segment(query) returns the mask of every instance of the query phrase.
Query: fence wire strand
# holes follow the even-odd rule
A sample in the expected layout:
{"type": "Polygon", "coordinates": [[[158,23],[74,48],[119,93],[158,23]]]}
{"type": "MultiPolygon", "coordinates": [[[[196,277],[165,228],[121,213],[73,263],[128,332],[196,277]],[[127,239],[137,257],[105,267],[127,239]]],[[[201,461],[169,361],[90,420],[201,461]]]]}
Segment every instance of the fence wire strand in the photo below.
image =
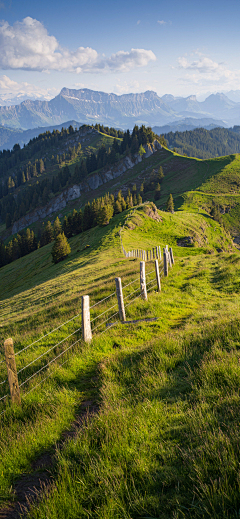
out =
{"type": "Polygon", "coordinates": [[[100,304],[101,303],[114,295],[115,295],[115,292],[114,292],[105,298],[99,301],[90,307],[90,309],[91,309],[100,304]]]}
{"type": "Polygon", "coordinates": [[[94,328],[93,327],[92,332],[104,324],[108,321],[113,317],[119,313],[117,312],[113,314],[110,316],[110,317],[98,325],[94,328]]]}
{"type": "Polygon", "coordinates": [[[102,316],[103,315],[109,311],[117,306],[117,303],[105,311],[101,314],[97,316],[90,321],[91,323],[102,316]]]}
{"type": "Polygon", "coordinates": [[[21,373],[24,370],[41,358],[48,353],[58,346],[64,342],[69,338],[79,331],[80,331],[82,327],[80,327],[80,328],[76,330],[71,334],[58,343],[56,344],[51,348],[42,354],[31,362],[29,364],[18,371],[17,374],[21,373]]]}
{"type": "MultiPolygon", "coordinates": [[[[44,335],[29,345],[28,345],[24,348],[15,353],[15,357],[24,351],[25,351],[32,346],[43,339],[56,331],[73,320],[81,315],[81,311],[79,314],[75,315],[75,316],[64,323],[60,325],[56,328],[44,335]]],[[[1,364],[5,361],[3,360],[1,360],[0,363],[1,364]]]]}
{"type": "Polygon", "coordinates": [[[20,384],[19,387],[21,387],[27,383],[30,380],[34,377],[44,369],[50,365],[59,358],[70,349],[79,342],[80,342],[81,339],[79,339],[76,341],[62,352],[60,354],[50,361],[36,372],[25,380],[25,381],[20,384]]]}

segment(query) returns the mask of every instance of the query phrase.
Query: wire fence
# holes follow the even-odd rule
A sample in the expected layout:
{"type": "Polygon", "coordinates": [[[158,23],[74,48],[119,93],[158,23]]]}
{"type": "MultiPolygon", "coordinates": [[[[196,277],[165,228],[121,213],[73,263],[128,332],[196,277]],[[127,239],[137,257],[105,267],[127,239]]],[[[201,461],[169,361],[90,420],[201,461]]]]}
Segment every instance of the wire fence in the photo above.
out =
{"type": "MultiPolygon", "coordinates": [[[[31,387],[31,381],[36,377],[41,375],[43,371],[48,369],[54,365],[59,368],[66,364],[70,357],[63,363],[59,365],[57,361],[74,347],[82,341],[82,336],[69,345],[67,344],[61,352],[55,350],[60,347],[72,337],[83,330],[81,326],[53,345],[45,351],[41,352],[36,358],[32,358],[22,367],[16,373],[19,378],[19,386],[23,398],[39,386],[55,372],[54,370],[31,387]],[[28,385],[27,392],[22,393],[23,387],[28,385]],[[42,361],[48,356],[47,361],[42,366],[42,361]],[[26,373],[27,377],[22,379],[23,373],[26,373]],[[53,352],[56,356],[51,357],[53,352]]],[[[90,327],[94,322],[94,326],[90,332],[95,332],[101,335],[120,322],[119,310],[108,316],[109,313],[118,306],[118,301],[116,303],[99,314],[93,316],[90,320],[90,327]],[[114,322],[111,321],[115,318],[114,322]]],[[[127,309],[139,298],[143,295],[139,277],[137,277],[121,287],[125,291],[135,283],[138,282],[139,286],[135,289],[124,295],[124,300],[129,300],[125,307],[127,309]]],[[[32,346],[38,343],[45,338],[72,322],[81,315],[81,311],[79,313],[23,348],[15,353],[17,360],[19,354],[27,351],[32,346]]],[[[98,301],[89,307],[89,312],[96,308],[99,304],[105,304],[112,297],[118,298],[115,291],[98,301]]],[[[156,272],[155,269],[146,273],[148,291],[154,289],[157,285],[156,280],[156,276],[149,280],[149,276],[156,272]],[[155,282],[155,286],[151,285],[155,282]]],[[[5,403],[9,400],[10,393],[7,390],[6,394],[0,395],[0,402],[5,403]]],[[[7,383],[7,379],[0,381],[0,392],[3,385],[7,383]]],[[[0,412],[0,416],[5,413],[6,409],[0,412]]],[[[161,277],[163,267],[159,273],[161,277]]],[[[29,354],[34,354],[35,350],[29,354]]],[[[2,359],[1,364],[4,362],[2,359]]]]}

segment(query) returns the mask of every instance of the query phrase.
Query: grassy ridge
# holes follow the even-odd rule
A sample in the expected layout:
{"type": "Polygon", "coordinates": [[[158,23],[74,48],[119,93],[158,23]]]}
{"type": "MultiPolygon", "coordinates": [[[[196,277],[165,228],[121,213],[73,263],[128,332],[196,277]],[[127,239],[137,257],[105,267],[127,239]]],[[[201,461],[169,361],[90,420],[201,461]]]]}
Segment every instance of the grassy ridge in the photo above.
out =
{"type": "MultiPolygon", "coordinates": [[[[61,450],[52,469],[53,483],[51,490],[28,514],[33,518],[80,517],[119,518],[162,517],[237,517],[239,492],[236,465],[239,460],[237,445],[238,425],[239,349],[239,254],[208,254],[219,246],[228,251],[231,247],[231,240],[222,228],[205,215],[194,215],[178,212],[173,215],[161,213],[162,223],[149,219],[143,211],[136,211],[129,226],[125,226],[122,236],[125,248],[147,248],[157,243],[173,245],[177,263],[168,278],[163,280],[161,295],[150,290],[148,303],[138,300],[127,308],[127,318],[158,317],[156,322],[124,326],[119,325],[100,336],[96,335],[91,345],[77,344],[63,368],[50,367],[47,372],[51,377],[23,399],[22,409],[9,409],[2,422],[0,430],[0,450],[1,496],[3,502],[14,498],[12,483],[22,473],[34,474],[32,462],[42,452],[51,450],[79,411],[83,402],[90,399],[101,404],[100,413],[61,450]],[[177,240],[192,232],[209,239],[206,248],[194,246],[187,248],[177,247],[177,240]],[[219,451],[224,461],[219,465],[219,451]]],[[[114,292],[114,275],[121,275],[126,283],[138,276],[139,261],[123,259],[120,250],[119,229],[126,216],[122,214],[113,219],[107,228],[95,229],[71,239],[72,253],[66,261],[55,266],[50,263],[50,245],[0,270],[1,302],[1,337],[13,336],[17,351],[80,311],[80,295],[87,290],[93,303],[114,292]]],[[[79,326],[73,321],[16,359],[19,369],[79,326]]],[[[116,303],[114,298],[92,310],[92,318],[116,303]]],[[[42,373],[26,386],[25,392],[43,379],[42,373]]],[[[51,353],[38,363],[38,368],[55,356],[51,353]]],[[[4,378],[4,369],[0,364],[0,379],[4,378]]],[[[147,272],[153,270],[153,265],[148,263],[147,272]]],[[[28,375],[34,372],[36,366],[29,368],[28,375]]],[[[125,298],[133,287],[125,291],[125,298]]]]}

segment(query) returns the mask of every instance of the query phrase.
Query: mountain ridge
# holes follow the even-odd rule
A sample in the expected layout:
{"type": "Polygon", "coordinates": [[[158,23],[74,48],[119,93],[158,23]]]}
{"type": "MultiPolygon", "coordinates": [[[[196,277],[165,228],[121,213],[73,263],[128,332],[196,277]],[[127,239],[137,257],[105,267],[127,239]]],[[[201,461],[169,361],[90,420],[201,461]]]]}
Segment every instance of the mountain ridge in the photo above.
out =
{"type": "Polygon", "coordinates": [[[219,119],[219,125],[222,120],[229,126],[240,123],[240,102],[235,102],[222,93],[211,94],[203,101],[198,101],[195,95],[185,97],[177,97],[167,94],[161,97],[151,89],[141,93],[116,94],[93,90],[85,88],[79,89],[71,89],[64,86],[59,94],[49,101],[45,100],[34,100],[28,99],[17,105],[5,106],[0,106],[0,125],[23,130],[32,129],[38,126],[58,125],[68,120],[79,120],[83,123],[88,124],[100,123],[109,126],[121,127],[124,129],[133,128],[135,124],[139,125],[160,126],[184,117],[219,119]]]}

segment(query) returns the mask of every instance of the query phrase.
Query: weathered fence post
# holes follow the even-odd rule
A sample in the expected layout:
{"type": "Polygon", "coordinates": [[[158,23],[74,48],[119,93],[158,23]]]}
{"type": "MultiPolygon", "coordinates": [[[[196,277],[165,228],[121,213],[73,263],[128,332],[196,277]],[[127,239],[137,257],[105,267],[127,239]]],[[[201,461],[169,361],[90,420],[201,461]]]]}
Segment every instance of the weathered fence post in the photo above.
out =
{"type": "Polygon", "coordinates": [[[171,246],[169,250],[171,259],[172,265],[174,265],[174,260],[172,247],[171,246]]]}
{"type": "Polygon", "coordinates": [[[4,341],[5,358],[7,367],[8,380],[10,389],[10,391],[11,399],[12,403],[21,404],[20,390],[19,388],[17,372],[15,358],[13,343],[13,340],[10,338],[4,341]]]}
{"type": "Polygon", "coordinates": [[[159,245],[159,258],[161,261],[161,247],[159,245]]]}
{"type": "Polygon", "coordinates": [[[148,249],[147,251],[147,262],[149,258],[148,253],[148,249]]]}
{"type": "Polygon", "coordinates": [[[164,269],[164,276],[167,277],[168,275],[168,259],[167,257],[168,253],[164,251],[163,253],[164,269]]]}
{"type": "Polygon", "coordinates": [[[118,303],[119,312],[120,320],[122,321],[126,321],[125,309],[124,304],[122,288],[121,278],[117,277],[119,278],[115,278],[116,287],[116,291],[118,303]]]}
{"type": "Polygon", "coordinates": [[[158,289],[159,293],[161,290],[161,284],[159,270],[159,266],[157,258],[155,261],[155,265],[156,277],[158,289]]]}
{"type": "Polygon", "coordinates": [[[84,295],[86,296],[82,296],[82,335],[84,342],[91,342],[92,338],[92,333],[91,329],[90,316],[89,297],[88,295],[84,295]]]}
{"type": "Polygon", "coordinates": [[[145,263],[146,262],[142,261],[140,263],[140,281],[141,295],[142,299],[147,300],[146,280],[145,273],[145,263]]]}
{"type": "Polygon", "coordinates": [[[156,259],[160,258],[159,257],[158,252],[158,247],[156,246],[155,250],[156,248],[156,259]]]}
{"type": "Polygon", "coordinates": [[[152,249],[153,259],[155,259],[155,248],[152,249]]]}

